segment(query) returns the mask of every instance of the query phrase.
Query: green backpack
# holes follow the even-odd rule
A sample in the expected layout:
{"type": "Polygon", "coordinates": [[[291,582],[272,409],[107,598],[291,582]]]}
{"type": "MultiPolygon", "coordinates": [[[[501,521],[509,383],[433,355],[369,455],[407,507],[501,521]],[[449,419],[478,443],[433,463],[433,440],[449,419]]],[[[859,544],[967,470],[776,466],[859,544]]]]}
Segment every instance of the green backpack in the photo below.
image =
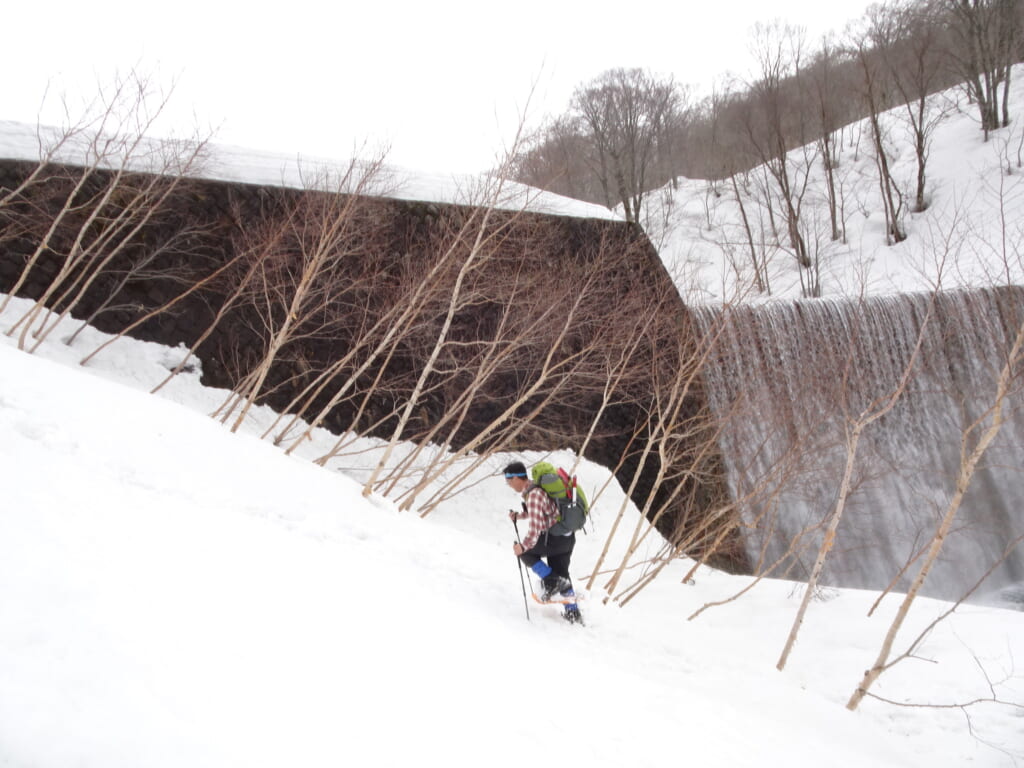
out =
{"type": "Polygon", "coordinates": [[[542,488],[557,504],[559,513],[558,521],[548,530],[555,535],[567,535],[581,529],[586,523],[589,512],[589,505],[583,490],[577,484],[577,478],[548,462],[541,462],[531,467],[532,482],[542,488]]]}

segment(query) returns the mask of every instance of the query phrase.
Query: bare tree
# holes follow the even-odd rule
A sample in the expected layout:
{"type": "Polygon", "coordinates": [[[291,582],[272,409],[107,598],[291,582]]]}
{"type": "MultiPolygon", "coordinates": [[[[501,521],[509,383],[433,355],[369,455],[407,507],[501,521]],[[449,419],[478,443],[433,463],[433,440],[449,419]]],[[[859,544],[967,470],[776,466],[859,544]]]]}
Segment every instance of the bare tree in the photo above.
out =
{"type": "Polygon", "coordinates": [[[58,256],[60,266],[36,302],[6,332],[10,337],[19,332],[19,348],[26,349],[30,332],[36,340],[29,351],[33,351],[60,322],[77,307],[98,278],[136,246],[140,235],[175,195],[182,180],[197,171],[203,156],[206,140],[154,141],[146,135],[167,104],[169,96],[153,93],[149,79],[134,72],[115,82],[112,91],[102,93],[97,102],[100,116],[83,122],[88,127],[59,133],[55,145],[45,148],[40,165],[8,199],[9,203],[32,192],[22,222],[23,237],[30,235],[36,244],[10,294],[18,292],[44,257],[58,256]],[[59,153],[67,164],[57,167],[50,165],[59,153]]]}
{"type": "MultiPolygon", "coordinates": [[[[816,589],[828,555],[835,543],[838,528],[848,499],[853,488],[853,480],[861,437],[868,428],[891,411],[904,394],[915,371],[920,350],[925,337],[934,303],[929,303],[927,314],[920,327],[916,344],[905,365],[900,379],[890,391],[873,398],[856,416],[851,416],[849,410],[849,386],[842,386],[846,459],[833,510],[828,517],[822,542],[805,588],[803,597],[781,655],[777,663],[777,669],[783,669],[794,646],[811,599],[816,589]]],[[[842,379],[844,383],[848,382],[851,369],[858,362],[854,359],[856,342],[854,338],[847,356],[842,379]]]]}
{"type": "Polygon", "coordinates": [[[905,656],[901,656],[894,660],[890,659],[896,638],[931,569],[937,561],[978,466],[988,449],[999,433],[1007,416],[1007,411],[1012,407],[1011,396],[1019,387],[1020,366],[1024,355],[1024,322],[1018,327],[996,381],[989,406],[982,415],[965,426],[961,439],[961,460],[954,491],[940,519],[920,568],[900,605],[884,639],[876,660],[864,675],[847,704],[848,709],[855,710],[880,675],[905,656]]]}
{"type": "MultiPolygon", "coordinates": [[[[438,253],[426,273],[421,265],[408,264],[408,269],[402,271],[397,292],[380,314],[371,317],[345,353],[330,364],[311,386],[312,392],[309,396],[304,392],[305,408],[330,387],[333,393],[317,402],[318,409],[297,438],[293,439],[285,453],[291,453],[343,402],[356,390],[360,378],[383,360],[388,359],[398,345],[409,342],[420,330],[430,326],[424,323],[424,316],[451,286],[443,278],[457,261],[461,241],[457,237],[438,253]]],[[[484,208],[469,208],[459,232],[471,232],[483,214],[484,208]]],[[[322,465],[336,454],[344,440],[343,436],[330,451],[316,460],[322,465]]],[[[286,435],[297,420],[298,414],[282,432],[280,440],[286,435]]]]}
{"type": "MultiPolygon", "coordinates": [[[[487,263],[485,256],[488,243],[501,236],[502,228],[493,229],[489,226],[495,202],[501,199],[508,163],[494,180],[494,189],[472,233],[471,243],[460,263],[451,288],[451,297],[440,328],[428,358],[422,366],[418,379],[395,426],[388,444],[364,485],[363,494],[369,495],[403,434],[414,410],[418,405],[428,380],[435,371],[442,351],[448,343],[453,321],[464,300],[463,287],[471,273],[486,267],[487,263]]],[[[460,232],[455,242],[461,242],[467,233],[460,232]]]]}
{"type": "MultiPolygon", "coordinates": [[[[142,303],[132,301],[125,296],[133,286],[151,285],[157,281],[172,284],[188,294],[205,269],[196,267],[207,261],[207,255],[197,246],[209,231],[209,226],[203,222],[194,224],[187,224],[162,237],[158,235],[148,238],[144,248],[133,249],[128,263],[118,268],[110,266],[100,278],[104,280],[106,294],[82,321],[78,328],[65,342],[70,347],[87,327],[94,327],[103,315],[121,311],[142,311],[142,303]]],[[[165,302],[164,310],[171,310],[175,302],[165,302]]],[[[98,281],[96,295],[101,295],[98,281]]],[[[148,315],[153,318],[159,312],[148,315]]]]}
{"type": "Polygon", "coordinates": [[[587,164],[589,137],[579,117],[572,114],[563,114],[553,118],[525,141],[522,149],[514,158],[513,179],[530,185],[580,200],[608,205],[604,191],[587,164]]]}
{"type": "MultiPolygon", "coordinates": [[[[84,367],[89,361],[103,350],[138,327],[149,321],[158,315],[171,310],[194,293],[203,291],[209,284],[234,267],[237,260],[237,256],[210,273],[189,283],[182,292],[163,304],[144,314],[125,326],[82,358],[78,363],[84,367]]],[[[181,362],[163,382],[155,387],[151,392],[157,391],[182,370],[195,350],[208,336],[231,307],[236,296],[231,296],[224,303],[221,310],[213,322],[192,347],[181,362]]]]}
{"type": "Polygon", "coordinates": [[[887,136],[880,116],[887,106],[883,96],[888,86],[887,74],[872,45],[871,28],[854,31],[851,41],[860,70],[860,94],[867,109],[871,136],[886,224],[887,239],[891,245],[907,239],[902,225],[903,205],[903,195],[891,172],[886,144],[887,136]]]}
{"type": "Polygon", "coordinates": [[[954,38],[953,55],[960,75],[964,79],[969,96],[978,106],[982,129],[987,140],[989,132],[1010,124],[1008,103],[1011,68],[1019,56],[1019,44],[1022,34],[1022,19],[1019,0],[946,0],[946,5],[951,15],[954,38]]]}
{"type": "Polygon", "coordinates": [[[917,164],[914,211],[920,212],[926,209],[926,167],[932,137],[936,129],[948,115],[949,108],[935,92],[944,84],[945,38],[934,5],[902,0],[889,5],[875,6],[869,11],[870,33],[876,54],[880,57],[903,106],[902,112],[911,131],[917,164]]]}
{"type": "Polygon", "coordinates": [[[844,62],[844,55],[828,36],[822,39],[820,50],[808,67],[808,78],[810,82],[810,106],[817,113],[819,152],[825,175],[826,191],[831,227],[831,239],[835,241],[841,238],[839,206],[836,184],[836,168],[839,162],[839,149],[836,145],[837,134],[847,113],[841,106],[842,95],[848,84],[843,82],[840,65],[844,62]]]}
{"type": "MultiPolygon", "coordinates": [[[[718,179],[726,179],[739,211],[744,233],[742,241],[724,233],[718,243],[729,255],[730,260],[740,260],[732,255],[735,250],[742,249],[749,257],[749,265],[753,272],[755,287],[758,293],[770,294],[771,290],[764,249],[758,247],[751,221],[746,190],[746,180],[741,183],[740,176],[747,177],[750,165],[755,162],[755,155],[736,127],[744,121],[737,119],[737,104],[742,101],[734,82],[724,80],[713,88],[712,93],[696,109],[691,154],[701,159],[697,164],[701,178],[708,179],[708,194],[721,195],[718,179]]],[[[738,271],[744,269],[737,264],[738,271]]]]}
{"type": "Polygon", "coordinates": [[[330,326],[339,322],[341,317],[332,307],[340,290],[338,281],[344,279],[343,263],[349,253],[349,241],[359,220],[355,213],[363,195],[372,190],[382,162],[379,157],[369,162],[353,160],[337,174],[323,170],[309,185],[309,193],[289,205],[280,220],[274,223],[254,258],[258,265],[258,276],[249,283],[256,288],[252,301],[264,326],[264,348],[258,361],[234,392],[234,403],[222,409],[221,418],[226,421],[238,404],[240,408],[231,428],[237,430],[260,395],[273,367],[286,347],[300,339],[329,333],[330,326]]]}
{"type": "MultiPolygon", "coordinates": [[[[609,285],[602,270],[586,269],[582,265],[566,277],[566,284],[573,287],[569,292],[561,283],[545,282],[539,288],[535,282],[531,290],[536,302],[522,315],[510,339],[519,349],[516,361],[521,370],[515,388],[503,396],[492,418],[455,451],[440,458],[424,472],[420,481],[402,496],[401,508],[410,509],[417,496],[470,453],[484,449],[492,451],[511,446],[526,431],[557,413],[581,393],[574,379],[591,365],[608,336],[596,336],[588,332],[588,325],[597,315],[607,313],[610,303],[600,301],[616,288],[609,285]]],[[[424,505],[420,513],[424,515],[433,510],[433,505],[424,505]]]]}
{"type": "MultiPolygon", "coordinates": [[[[977,356],[985,373],[983,382],[976,382],[966,397],[958,382],[949,394],[956,406],[959,422],[958,454],[952,482],[933,521],[934,526],[924,545],[907,564],[917,564],[917,570],[886,633],[875,661],[866,671],[847,703],[849,709],[855,709],[883,673],[912,654],[923,638],[923,634],[913,641],[906,652],[894,655],[895,642],[915,601],[946,548],[970,487],[980,482],[987,469],[985,461],[1005,425],[1018,414],[1024,385],[1024,324],[1017,290],[1010,282],[1021,257],[1021,231],[1009,225],[1004,215],[999,241],[990,247],[1003,263],[1003,269],[989,272],[992,286],[1000,289],[981,292],[997,311],[984,317],[973,313],[950,314],[947,331],[940,343],[944,345],[961,336],[972,336],[973,344],[962,349],[962,354],[977,356]],[[1000,286],[1000,279],[1007,279],[1007,284],[1000,286]],[[1000,295],[1009,296],[1009,301],[1001,300],[1000,295]]],[[[1004,522],[1000,534],[1001,555],[994,556],[980,579],[956,600],[956,604],[970,596],[1015,549],[1024,536],[1018,526],[1015,530],[1004,522]]],[[[947,252],[963,245],[955,240],[954,232],[969,243],[985,237],[953,226],[947,240],[947,252]]],[[[999,206],[1005,206],[1004,190],[1000,187],[999,206]]],[[[950,611],[933,621],[932,626],[946,616],[950,611]]]]}
{"type": "MultiPolygon", "coordinates": [[[[702,450],[693,448],[706,428],[704,411],[693,414],[694,391],[699,385],[703,365],[712,345],[694,346],[691,338],[679,338],[669,364],[664,353],[652,359],[651,379],[654,384],[647,438],[644,442],[629,495],[635,491],[643,469],[649,463],[655,467],[655,476],[621,562],[604,588],[610,593],[614,592],[630,560],[636,553],[646,535],[666,512],[686,486],[683,476],[675,474],[691,471],[690,466],[699,466],[702,450]],[[673,489],[660,505],[656,504],[657,492],[664,485],[673,489]]],[[[604,551],[595,564],[588,585],[592,583],[600,569],[610,542],[623,518],[625,500],[609,533],[604,551]]]]}
{"type": "Polygon", "coordinates": [[[643,199],[649,188],[649,173],[661,153],[668,152],[669,130],[679,120],[684,104],[682,92],[671,78],[661,80],[640,69],[615,69],[604,73],[593,81],[576,89],[572,99],[572,109],[587,128],[592,168],[604,191],[606,205],[622,204],[627,221],[639,223],[643,199]]]}
{"type": "MultiPolygon", "coordinates": [[[[817,151],[808,132],[808,119],[801,108],[805,46],[802,30],[788,27],[758,25],[755,29],[754,51],[759,63],[757,78],[750,86],[751,98],[745,121],[748,140],[755,149],[769,183],[766,187],[766,202],[773,197],[782,209],[789,243],[799,268],[807,269],[812,266],[802,215],[803,204],[812,168],[816,161],[817,151]],[[789,151],[795,147],[801,148],[794,155],[789,151]]],[[[769,217],[774,214],[769,206],[769,217]]]]}
{"type": "MultiPolygon", "coordinates": [[[[66,155],[74,157],[96,129],[97,122],[101,127],[110,110],[104,107],[98,116],[86,114],[76,123],[56,128],[37,125],[35,131],[39,157],[29,172],[12,187],[0,189],[0,244],[21,237],[32,239],[38,236],[37,231],[26,219],[32,205],[31,201],[39,196],[38,188],[53,186],[55,178],[59,180],[64,172],[59,159],[66,155]]],[[[24,285],[38,257],[38,253],[26,266],[0,304],[0,314],[6,309],[11,299],[24,285]]]]}

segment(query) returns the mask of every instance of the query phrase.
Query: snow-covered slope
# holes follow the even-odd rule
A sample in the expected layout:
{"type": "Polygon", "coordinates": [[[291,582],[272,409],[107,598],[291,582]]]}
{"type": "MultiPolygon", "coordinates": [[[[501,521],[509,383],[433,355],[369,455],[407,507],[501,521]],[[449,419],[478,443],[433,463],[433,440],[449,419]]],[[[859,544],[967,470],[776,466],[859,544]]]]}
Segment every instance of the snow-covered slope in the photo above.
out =
{"type": "MultiPolygon", "coordinates": [[[[883,208],[868,126],[863,122],[844,127],[840,134],[841,151],[835,177],[844,238],[833,242],[822,161],[813,146],[790,151],[788,165],[794,189],[810,176],[801,203],[801,230],[819,270],[822,295],[861,296],[970,286],[1017,283],[1024,279],[1024,121],[1018,120],[986,138],[979,127],[976,106],[968,102],[962,90],[954,88],[931,98],[931,115],[947,114],[934,131],[927,162],[926,211],[912,213],[917,164],[909,127],[902,106],[880,116],[892,173],[905,197],[903,224],[908,239],[897,245],[887,245],[883,208]]],[[[774,237],[764,191],[766,186],[764,170],[757,167],[740,179],[740,192],[755,240],[767,255],[768,293],[756,293],[746,232],[731,184],[681,178],[650,195],[647,205],[647,229],[686,301],[712,303],[802,296],[800,274],[785,234],[781,204],[776,199],[774,217],[780,237],[774,237]]],[[[1014,68],[1009,103],[1017,114],[1024,108],[1024,64],[1014,68]]]]}
{"type": "MultiPolygon", "coordinates": [[[[901,708],[869,699],[856,714],[842,706],[877,649],[897,599],[890,596],[872,619],[866,617],[873,593],[831,590],[814,604],[787,672],[773,669],[800,593],[790,582],[764,581],[743,598],[686,621],[703,604],[728,598],[749,581],[701,569],[693,587],[679,583],[690,563],[678,561],[626,608],[602,603],[601,577],[583,604],[586,627],[564,624],[553,609],[530,605],[527,620],[506,510],[518,502],[495,472],[509,457],[500,455],[457,496],[427,518],[397,511],[386,498],[362,498],[357,481],[373,458],[372,442],[322,470],[308,461],[334,439],[320,434],[302,457],[288,457],[255,436],[271,414],[258,409],[241,433],[233,434],[207,416],[225,394],[200,387],[197,373],[181,375],[157,397],[146,393],[178,360],[182,352],[123,338],[83,369],[74,362],[105,337],[90,330],[68,348],[56,333],[31,357],[0,335],[0,467],[5,495],[0,510],[0,764],[6,768],[200,766],[472,765],[509,766],[535,761],[595,766],[660,766],[679,760],[709,768],[1010,766],[1024,751],[1021,709],[984,703],[969,708],[971,732],[957,709],[901,708]]],[[[876,692],[899,702],[944,705],[991,697],[1023,702],[1024,613],[967,605],[932,631],[917,656],[884,675],[876,692]]],[[[578,585],[586,582],[624,495],[614,486],[594,512],[593,531],[582,537],[571,569],[578,585]]],[[[921,599],[902,643],[947,606],[921,599]]],[[[608,470],[584,464],[585,488],[604,481],[608,470]]],[[[5,328],[26,306],[16,299],[0,321],[5,328]]],[[[637,511],[627,504],[626,529],[637,524],[637,511]]]]}

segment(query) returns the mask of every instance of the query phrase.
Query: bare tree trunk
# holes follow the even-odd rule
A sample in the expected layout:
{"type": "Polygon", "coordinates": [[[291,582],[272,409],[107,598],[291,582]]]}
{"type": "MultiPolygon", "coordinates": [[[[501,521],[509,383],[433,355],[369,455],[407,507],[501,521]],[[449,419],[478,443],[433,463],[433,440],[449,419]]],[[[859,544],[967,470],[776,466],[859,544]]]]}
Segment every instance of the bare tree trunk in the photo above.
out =
{"type": "Polygon", "coordinates": [[[900,217],[902,209],[902,197],[892,177],[889,165],[887,153],[884,146],[883,136],[877,112],[872,108],[869,118],[875,151],[875,158],[887,227],[887,235],[891,244],[901,243],[906,237],[902,229],[900,217]]]}
{"type": "MultiPolygon", "coordinates": [[[[918,332],[915,346],[894,389],[889,393],[874,400],[854,419],[847,422],[846,447],[846,460],[835,507],[829,518],[824,537],[806,586],[802,600],[781,655],[777,663],[777,669],[783,669],[793,648],[828,555],[834,544],[836,535],[852,485],[852,477],[861,437],[865,429],[891,411],[906,391],[913,375],[931,318],[936,295],[934,292],[918,332]]],[[[854,361],[850,356],[847,360],[847,372],[854,361]]],[[[848,378],[844,372],[844,382],[848,378]]],[[[853,346],[851,339],[851,354],[853,346]]]]}
{"type": "MultiPolygon", "coordinates": [[[[519,425],[513,428],[512,433],[517,433],[543,410],[560,388],[566,385],[573,366],[581,359],[582,353],[571,355],[558,355],[565,336],[573,326],[573,318],[587,296],[587,286],[583,285],[578,296],[573,297],[564,321],[553,344],[549,348],[536,378],[488,425],[482,429],[460,449],[428,471],[418,485],[408,493],[399,507],[404,510],[411,509],[416,497],[431,483],[438,478],[457,461],[494,435],[502,424],[509,422],[520,408],[526,404],[546,386],[554,387],[546,397],[519,420],[519,425]]],[[[424,516],[431,510],[424,510],[420,516],[424,516]]]]}
{"type": "MultiPolygon", "coordinates": [[[[51,137],[43,138],[43,127],[37,127],[37,131],[40,159],[31,172],[13,188],[7,191],[0,200],[0,211],[4,211],[19,202],[28,199],[36,188],[44,187],[53,179],[48,173],[59,152],[68,145],[72,145],[88,128],[88,121],[84,117],[80,122],[59,132],[51,137]]],[[[41,244],[29,259],[13,286],[0,303],[0,315],[5,311],[11,299],[23,286],[44,248],[41,244]]],[[[45,242],[56,228],[56,222],[51,221],[48,234],[42,238],[45,242]]]]}
{"type": "MultiPolygon", "coordinates": [[[[183,177],[179,174],[171,177],[161,176],[151,178],[143,189],[121,210],[107,217],[108,234],[94,245],[95,254],[80,276],[56,302],[56,306],[63,306],[62,311],[46,326],[41,326],[36,334],[36,340],[28,352],[33,353],[54,328],[74,310],[97,278],[126,247],[135,241],[136,237],[173,194],[183,177]],[[69,293],[78,283],[78,292],[73,299],[69,298],[69,293]]],[[[198,147],[185,162],[183,171],[188,171],[198,155],[198,147]]]]}
{"type": "Polygon", "coordinates": [[[70,191],[57,203],[60,209],[53,214],[49,200],[37,207],[51,221],[11,292],[18,291],[45,251],[53,250],[58,233],[70,241],[57,273],[38,300],[6,333],[10,337],[20,328],[18,347],[26,350],[27,339],[37,320],[41,320],[33,335],[38,339],[29,351],[34,351],[51,330],[73,309],[95,279],[134,238],[173,192],[177,185],[198,164],[206,142],[157,143],[145,136],[167,104],[166,99],[149,109],[148,80],[134,73],[117,83],[99,118],[95,121],[82,152],[81,166],[71,171],[76,179],[70,191]],[[59,308],[60,314],[50,323],[45,319],[59,308]],[[112,133],[106,132],[110,123],[116,124],[112,133]],[[77,287],[77,297],[70,298],[77,287]]]}
{"type": "Polygon", "coordinates": [[[233,265],[234,259],[227,263],[206,277],[201,279],[190,286],[177,297],[137,319],[106,341],[80,360],[79,364],[83,366],[87,365],[89,361],[101,351],[139,326],[156,316],[172,308],[193,293],[206,286],[208,282],[214,280],[223,272],[233,265]]]}
{"type": "Polygon", "coordinates": [[[289,211],[278,229],[273,232],[260,264],[266,266],[268,293],[257,300],[266,305],[265,319],[271,331],[262,358],[250,376],[245,390],[238,393],[242,396],[242,406],[231,428],[232,433],[239,428],[262,391],[264,384],[283,348],[300,334],[316,333],[324,325],[323,312],[332,304],[339,289],[335,284],[346,252],[345,247],[355,225],[354,221],[360,194],[367,190],[382,166],[383,158],[379,157],[365,165],[352,161],[340,179],[327,178],[315,183],[311,191],[316,196],[298,209],[289,211]],[[277,284],[269,269],[279,269],[278,262],[290,258],[293,254],[279,249],[282,244],[287,248],[295,247],[300,263],[297,276],[287,276],[287,267],[280,270],[284,275],[277,284]],[[284,312],[278,328],[272,328],[274,318],[283,308],[284,312]]]}
{"type": "MultiPolygon", "coordinates": [[[[418,403],[428,379],[434,372],[438,358],[447,341],[456,311],[460,308],[462,287],[470,271],[478,268],[478,261],[482,257],[487,241],[495,237],[497,233],[488,233],[494,203],[500,199],[510,161],[506,160],[503,171],[496,180],[492,195],[476,227],[474,241],[461,265],[455,280],[445,317],[430,354],[420,373],[419,378],[396,425],[389,442],[364,485],[362,493],[365,497],[370,494],[404,432],[410,417],[418,403]]],[[[455,242],[463,239],[461,231],[455,242]]]]}
{"type": "Polygon", "coordinates": [[[770,294],[766,270],[763,271],[758,255],[746,210],[736,179],[736,175],[732,173],[730,177],[735,199],[739,208],[749,250],[755,277],[755,284],[758,292],[764,294],[770,294]]]}

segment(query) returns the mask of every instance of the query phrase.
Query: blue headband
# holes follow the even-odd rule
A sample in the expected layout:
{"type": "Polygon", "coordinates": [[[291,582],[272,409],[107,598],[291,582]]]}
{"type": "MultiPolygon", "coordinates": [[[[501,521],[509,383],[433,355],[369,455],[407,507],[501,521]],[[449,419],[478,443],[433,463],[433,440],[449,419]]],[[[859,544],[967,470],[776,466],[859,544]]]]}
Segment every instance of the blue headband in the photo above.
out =
{"type": "Polygon", "coordinates": [[[511,473],[505,472],[505,479],[510,479],[516,477],[521,477],[525,478],[527,476],[525,472],[521,473],[511,473]]]}

